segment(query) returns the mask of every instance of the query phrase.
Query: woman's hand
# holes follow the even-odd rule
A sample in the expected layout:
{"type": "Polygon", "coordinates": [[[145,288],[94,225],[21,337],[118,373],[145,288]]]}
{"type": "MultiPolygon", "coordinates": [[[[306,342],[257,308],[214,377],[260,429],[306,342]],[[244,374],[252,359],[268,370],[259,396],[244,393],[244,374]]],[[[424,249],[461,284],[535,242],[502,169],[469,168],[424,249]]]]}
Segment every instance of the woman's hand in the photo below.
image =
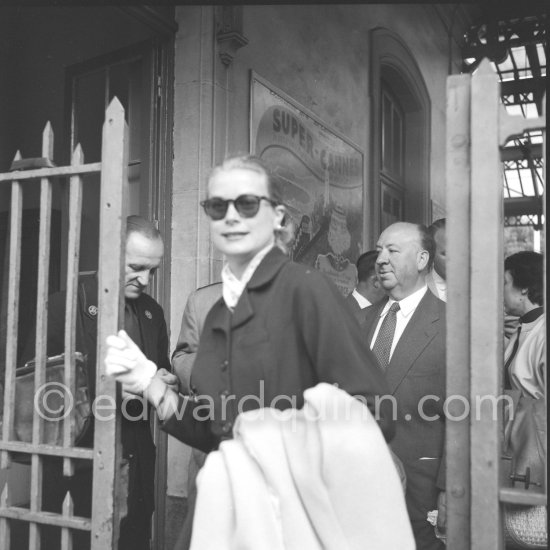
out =
{"type": "Polygon", "coordinates": [[[107,337],[106,343],[108,347],[105,361],[106,373],[122,383],[124,392],[135,394],[142,394],[149,385],[157,370],[156,366],[152,361],[148,360],[141,350],[131,339],[124,330],[120,330],[116,336],[112,335],[107,337]]]}

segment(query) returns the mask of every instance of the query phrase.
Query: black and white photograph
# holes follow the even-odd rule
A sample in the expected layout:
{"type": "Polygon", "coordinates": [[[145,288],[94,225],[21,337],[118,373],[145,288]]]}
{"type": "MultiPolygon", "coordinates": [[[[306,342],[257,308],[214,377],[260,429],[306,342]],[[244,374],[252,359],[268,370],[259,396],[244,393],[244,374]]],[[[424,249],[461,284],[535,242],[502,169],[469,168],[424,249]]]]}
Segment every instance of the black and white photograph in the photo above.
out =
{"type": "Polygon", "coordinates": [[[488,550],[547,549],[546,143],[549,10],[545,1],[333,2],[170,0],[155,3],[5,0],[0,11],[0,550],[488,550]]]}

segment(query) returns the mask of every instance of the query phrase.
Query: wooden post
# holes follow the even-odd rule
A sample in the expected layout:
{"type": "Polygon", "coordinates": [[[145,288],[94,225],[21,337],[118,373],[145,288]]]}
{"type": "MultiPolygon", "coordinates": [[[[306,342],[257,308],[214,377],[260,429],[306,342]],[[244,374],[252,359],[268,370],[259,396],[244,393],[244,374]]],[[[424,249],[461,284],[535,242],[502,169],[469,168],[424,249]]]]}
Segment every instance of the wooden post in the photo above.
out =
{"type": "Polygon", "coordinates": [[[446,195],[449,206],[446,227],[447,255],[447,338],[446,342],[447,384],[447,394],[450,403],[449,412],[451,416],[446,422],[446,444],[447,476],[446,487],[447,509],[447,545],[454,550],[470,550],[470,432],[470,415],[463,417],[464,403],[470,400],[469,345],[470,303],[465,297],[470,296],[470,185],[470,75],[455,75],[449,77],[447,83],[447,140],[446,195]]]}
{"type": "MultiPolygon", "coordinates": [[[[19,310],[19,293],[21,262],[22,216],[22,208],[23,200],[22,187],[20,181],[13,181],[11,189],[9,257],[8,290],[6,342],[6,356],[3,423],[3,432],[2,436],[4,442],[11,438],[13,430],[14,413],[12,407],[15,397],[15,372],[17,356],[17,345],[19,310]]],[[[10,458],[8,452],[2,451],[0,459],[0,467],[5,470],[10,464],[10,458]]],[[[18,150],[13,161],[21,160],[21,155],[18,150]]]]}
{"type": "MultiPolygon", "coordinates": [[[[10,548],[11,532],[10,523],[8,519],[2,516],[0,519],[0,548],[10,548]]],[[[0,495],[0,509],[4,508],[9,508],[11,504],[9,494],[9,489],[7,481],[4,486],[0,495]]]]}
{"type": "MultiPolygon", "coordinates": [[[[69,226],[67,264],[67,277],[64,344],[65,362],[64,368],[65,384],[74,404],[77,398],[76,393],[76,378],[74,368],[74,357],[76,348],[77,298],[81,224],[82,202],[82,177],[78,175],[70,176],[69,187],[69,226]]],[[[73,446],[75,441],[74,426],[75,411],[73,406],[64,424],[63,443],[65,447],[73,446]]],[[[79,143],[72,154],[71,165],[80,165],[84,163],[84,156],[79,143]]],[[[65,457],[63,466],[64,476],[74,475],[74,462],[70,459],[65,457]]]]}
{"type": "MultiPolygon", "coordinates": [[[[50,178],[44,176],[41,180],[39,233],[38,268],[35,354],[34,391],[35,396],[42,392],[40,390],[46,381],[47,329],[49,282],[51,220],[52,190],[52,184],[50,178]]],[[[33,513],[41,510],[42,500],[42,457],[38,454],[33,454],[31,458],[31,489],[30,508],[33,513]]],[[[33,406],[33,422],[32,441],[33,447],[43,442],[44,421],[36,406],[33,406]]],[[[53,155],[54,135],[49,121],[44,128],[42,150],[42,157],[52,160],[53,155]]],[[[32,521],[29,526],[29,548],[38,550],[40,546],[40,526],[32,521]]]]}
{"type": "Polygon", "coordinates": [[[503,327],[503,189],[498,136],[499,129],[500,95],[498,79],[488,60],[484,60],[472,78],[471,95],[471,157],[472,161],[471,182],[471,290],[470,295],[471,329],[470,370],[471,380],[471,480],[472,491],[471,520],[472,532],[471,549],[476,550],[489,550],[502,548],[502,531],[499,498],[501,441],[501,406],[496,405],[502,387],[503,327]]]}
{"type": "Polygon", "coordinates": [[[105,339],[110,334],[116,334],[124,317],[123,273],[125,241],[125,222],[123,215],[127,193],[127,126],[125,122],[123,107],[115,96],[106,110],[106,118],[103,128],[101,184],[100,215],[100,258],[98,278],[98,332],[96,400],[100,400],[99,406],[112,405],[110,410],[96,410],[95,418],[93,507],[91,550],[101,550],[118,547],[119,510],[117,497],[125,502],[127,489],[118,485],[121,462],[120,418],[115,409],[116,382],[105,374],[104,360],[106,353],[105,339]]]}

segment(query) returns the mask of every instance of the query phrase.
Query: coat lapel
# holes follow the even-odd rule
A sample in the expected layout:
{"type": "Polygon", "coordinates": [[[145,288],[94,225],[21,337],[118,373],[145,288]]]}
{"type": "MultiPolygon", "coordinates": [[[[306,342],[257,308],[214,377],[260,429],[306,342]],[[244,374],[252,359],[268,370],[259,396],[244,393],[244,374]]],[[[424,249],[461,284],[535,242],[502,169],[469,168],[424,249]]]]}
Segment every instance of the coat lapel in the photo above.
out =
{"type": "MultiPolygon", "coordinates": [[[[232,329],[243,325],[252,319],[255,314],[251,293],[272,281],[280,270],[289,260],[286,256],[276,245],[264,258],[258,266],[244,291],[238,301],[234,311],[231,316],[230,325],[232,329]]],[[[215,312],[213,328],[226,331],[227,325],[227,312],[223,298],[217,302],[213,308],[217,308],[215,312]]]]}
{"type": "Polygon", "coordinates": [[[439,319],[439,310],[437,306],[436,299],[428,290],[418,305],[405,329],[394,351],[386,372],[386,378],[389,384],[391,393],[394,393],[411,368],[417,358],[438,332],[437,322],[439,319]]]}
{"type": "Polygon", "coordinates": [[[381,313],[389,298],[384,298],[375,304],[368,307],[363,310],[364,315],[363,322],[361,323],[363,327],[366,332],[367,343],[369,347],[371,342],[381,313]]]}
{"type": "Polygon", "coordinates": [[[231,327],[235,328],[244,324],[250,320],[254,315],[254,311],[246,288],[240,297],[233,313],[231,320],[231,327]]]}

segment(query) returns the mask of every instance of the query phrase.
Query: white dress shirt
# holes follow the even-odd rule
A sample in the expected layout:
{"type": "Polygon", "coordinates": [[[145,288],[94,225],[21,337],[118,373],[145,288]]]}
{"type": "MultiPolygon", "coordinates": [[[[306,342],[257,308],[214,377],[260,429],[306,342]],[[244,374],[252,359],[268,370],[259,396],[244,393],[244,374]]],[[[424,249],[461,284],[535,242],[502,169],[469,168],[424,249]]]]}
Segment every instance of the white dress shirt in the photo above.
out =
{"type": "Polygon", "coordinates": [[[370,301],[367,299],[355,289],[354,289],[352,293],[353,298],[354,297],[358,304],[361,309],[363,309],[372,305],[370,301]]]}
{"type": "MultiPolygon", "coordinates": [[[[396,326],[393,340],[390,352],[390,361],[397,344],[413,314],[415,310],[427,291],[428,290],[426,284],[424,286],[410,295],[397,302],[399,304],[400,308],[396,315],[396,326]]],[[[392,304],[397,301],[390,298],[384,307],[381,313],[372,339],[369,347],[372,349],[383,321],[392,304]]]]}
{"type": "Polygon", "coordinates": [[[446,281],[439,275],[435,269],[433,269],[432,274],[434,285],[437,291],[438,296],[442,301],[446,302],[446,287],[447,289],[446,281]]]}
{"type": "Polygon", "coordinates": [[[222,293],[224,301],[229,310],[233,312],[236,305],[240,297],[255,271],[263,259],[273,247],[275,243],[270,243],[253,257],[243,273],[241,279],[238,279],[231,270],[228,263],[224,264],[221,274],[222,282],[222,293]]]}

